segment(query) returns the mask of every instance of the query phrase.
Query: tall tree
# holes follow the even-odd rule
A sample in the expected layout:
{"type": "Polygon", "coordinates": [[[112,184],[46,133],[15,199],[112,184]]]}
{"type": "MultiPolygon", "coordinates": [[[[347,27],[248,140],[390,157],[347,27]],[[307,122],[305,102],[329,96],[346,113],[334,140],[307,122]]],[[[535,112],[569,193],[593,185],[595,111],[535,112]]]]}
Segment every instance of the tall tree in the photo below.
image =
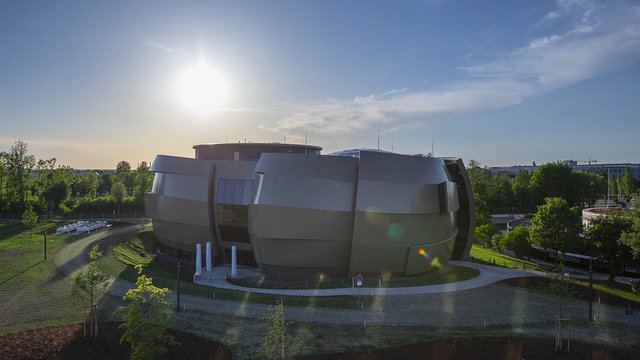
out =
{"type": "Polygon", "coordinates": [[[581,219],[578,207],[571,207],[564,199],[555,197],[545,199],[545,204],[538,206],[538,211],[534,216],[530,230],[530,242],[535,245],[546,251],[554,251],[556,254],[556,260],[559,260],[559,253],[564,254],[573,247],[576,243],[581,230],[581,219]]]}
{"type": "Polygon", "coordinates": [[[622,178],[622,183],[623,191],[627,196],[631,196],[632,194],[636,193],[637,188],[637,184],[635,179],[629,167],[627,167],[626,166],[624,175],[622,178]]]}
{"type": "Polygon", "coordinates": [[[129,163],[126,161],[123,160],[119,162],[118,163],[116,167],[116,174],[127,173],[131,171],[131,167],[129,163]]]}
{"type": "Polygon", "coordinates": [[[627,246],[631,249],[631,253],[633,260],[635,268],[640,269],[640,207],[636,207],[633,213],[632,218],[632,223],[631,228],[623,232],[620,239],[621,243],[627,246]]]}
{"type": "Polygon", "coordinates": [[[632,223],[630,219],[619,216],[609,215],[592,220],[585,232],[593,247],[593,252],[595,256],[609,263],[609,281],[614,281],[616,273],[621,264],[626,264],[630,262],[631,249],[620,240],[623,233],[631,230],[632,223]]]}
{"type": "Polygon", "coordinates": [[[99,180],[98,188],[97,189],[97,193],[103,195],[109,193],[113,183],[113,177],[111,174],[104,172],[106,173],[101,174],[99,180]]]}
{"type": "Polygon", "coordinates": [[[153,175],[150,171],[150,169],[146,162],[142,161],[139,165],[135,172],[135,185],[133,193],[134,200],[138,205],[145,206],[146,195],[151,189],[153,181],[153,175]]]}
{"type": "Polygon", "coordinates": [[[66,182],[61,180],[62,181],[58,181],[47,188],[43,194],[44,198],[49,202],[50,202],[54,211],[59,210],[60,205],[63,201],[67,199],[69,195],[69,187],[66,182]]]}
{"type": "Polygon", "coordinates": [[[531,178],[531,186],[537,199],[536,204],[544,204],[547,197],[560,197],[566,200],[567,203],[572,206],[580,204],[580,200],[577,194],[577,188],[575,183],[575,179],[572,168],[567,165],[560,163],[548,163],[543,165],[537,170],[533,174],[531,178]]]}
{"type": "Polygon", "coordinates": [[[118,181],[124,184],[128,194],[131,194],[135,185],[135,174],[131,171],[131,167],[128,162],[123,160],[118,163],[116,167],[116,177],[118,181]]]}
{"type": "Polygon", "coordinates": [[[28,144],[21,140],[17,140],[11,147],[7,155],[7,164],[13,189],[15,191],[17,203],[13,210],[18,210],[21,214],[25,206],[25,202],[27,195],[26,191],[27,183],[36,164],[35,157],[28,153],[28,144]]]}
{"type": "Polygon", "coordinates": [[[624,181],[623,183],[623,178],[622,176],[618,176],[616,179],[616,188],[619,202],[624,200],[624,195],[628,195],[625,192],[624,181]]]}
{"type": "Polygon", "coordinates": [[[471,181],[476,207],[476,222],[477,226],[485,224],[490,224],[489,195],[489,191],[492,181],[489,169],[481,167],[481,165],[478,161],[471,159],[468,164],[467,169],[471,181]]]}
{"type": "Polygon", "coordinates": [[[78,178],[75,185],[75,191],[74,191],[77,196],[84,197],[88,199],[93,199],[96,195],[97,190],[99,182],[98,177],[94,171],[89,171],[86,175],[78,178]]]}
{"type": "Polygon", "coordinates": [[[117,182],[112,185],[111,190],[111,195],[116,203],[118,207],[118,214],[120,211],[120,207],[123,200],[126,195],[126,189],[123,183],[117,182]]]}
{"type": "Polygon", "coordinates": [[[512,184],[513,193],[515,206],[520,211],[528,212],[532,210],[532,195],[530,187],[530,179],[531,177],[527,171],[520,171],[516,176],[512,184]]]}

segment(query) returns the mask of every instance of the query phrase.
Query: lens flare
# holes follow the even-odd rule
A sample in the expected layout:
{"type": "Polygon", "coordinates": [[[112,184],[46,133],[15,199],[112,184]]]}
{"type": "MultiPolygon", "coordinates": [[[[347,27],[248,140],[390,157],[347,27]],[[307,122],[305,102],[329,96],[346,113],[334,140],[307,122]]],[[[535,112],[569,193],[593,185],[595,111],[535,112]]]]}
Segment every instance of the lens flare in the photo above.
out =
{"type": "Polygon", "coordinates": [[[403,238],[404,236],[404,228],[398,223],[392,223],[387,229],[387,236],[393,240],[399,240],[403,238]]]}

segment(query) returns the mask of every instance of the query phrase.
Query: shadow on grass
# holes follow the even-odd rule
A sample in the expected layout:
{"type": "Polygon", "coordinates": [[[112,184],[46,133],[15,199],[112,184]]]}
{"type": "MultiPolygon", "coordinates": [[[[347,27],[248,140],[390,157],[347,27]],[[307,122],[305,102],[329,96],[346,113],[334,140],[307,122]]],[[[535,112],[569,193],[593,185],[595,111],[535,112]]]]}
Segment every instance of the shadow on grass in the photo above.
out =
{"type": "Polygon", "coordinates": [[[26,272],[31,269],[43,263],[46,260],[40,260],[39,262],[35,263],[28,267],[24,269],[12,276],[0,282],[0,286],[1,286],[10,281],[18,277],[26,272]]]}

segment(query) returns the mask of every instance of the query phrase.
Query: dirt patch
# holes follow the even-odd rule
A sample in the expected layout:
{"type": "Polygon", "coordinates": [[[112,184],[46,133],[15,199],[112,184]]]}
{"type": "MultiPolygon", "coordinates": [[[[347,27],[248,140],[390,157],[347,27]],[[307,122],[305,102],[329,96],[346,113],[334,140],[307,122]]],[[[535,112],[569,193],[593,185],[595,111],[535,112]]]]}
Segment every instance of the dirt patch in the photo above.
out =
{"type": "MultiPolygon", "coordinates": [[[[120,338],[124,331],[118,328],[118,323],[100,323],[99,337],[94,339],[83,337],[83,329],[81,324],[58,327],[51,327],[10,334],[0,337],[0,359],[10,360],[35,359],[91,359],[102,360],[129,359],[131,351],[128,344],[120,344],[120,338]]],[[[208,339],[184,332],[172,330],[171,333],[181,345],[170,349],[163,359],[232,359],[232,353],[226,346],[208,339]]]]}
{"type": "Polygon", "coordinates": [[[0,259],[8,259],[10,258],[20,256],[18,255],[22,254],[22,250],[19,248],[14,248],[16,249],[7,250],[0,253],[0,259]]]}
{"type": "Polygon", "coordinates": [[[396,359],[464,360],[469,359],[483,360],[488,359],[543,359],[547,360],[560,359],[627,360],[635,360],[640,358],[640,351],[604,345],[572,341],[570,351],[555,350],[554,339],[534,338],[490,337],[475,337],[469,338],[447,339],[370,351],[308,356],[298,358],[309,360],[340,359],[359,360],[396,359]]]}
{"type": "MultiPolygon", "coordinates": [[[[598,302],[609,305],[624,307],[630,306],[636,311],[640,311],[640,303],[635,301],[623,298],[619,296],[604,292],[594,288],[593,291],[593,296],[594,302],[598,302]]],[[[498,283],[519,287],[531,289],[540,289],[548,286],[551,280],[544,277],[522,277],[503,280],[498,283]]],[[[585,300],[589,300],[589,289],[590,288],[575,284],[570,284],[572,290],[578,294],[581,299],[585,300]]]]}

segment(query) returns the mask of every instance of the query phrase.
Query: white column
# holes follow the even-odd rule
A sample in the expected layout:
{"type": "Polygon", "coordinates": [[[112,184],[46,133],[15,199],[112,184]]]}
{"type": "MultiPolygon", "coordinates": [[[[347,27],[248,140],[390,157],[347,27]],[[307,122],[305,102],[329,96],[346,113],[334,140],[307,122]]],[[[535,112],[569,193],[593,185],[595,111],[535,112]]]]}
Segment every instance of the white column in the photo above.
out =
{"type": "Polygon", "coordinates": [[[237,275],[237,264],[236,245],[232,246],[232,256],[231,277],[236,277],[237,275]]]}
{"type": "Polygon", "coordinates": [[[211,242],[206,242],[206,269],[209,273],[211,270],[212,264],[211,257],[212,259],[211,246],[211,242]]]}
{"type": "Polygon", "coordinates": [[[196,264],[195,275],[201,275],[202,266],[201,261],[201,245],[199,242],[196,246],[196,264]]]}

